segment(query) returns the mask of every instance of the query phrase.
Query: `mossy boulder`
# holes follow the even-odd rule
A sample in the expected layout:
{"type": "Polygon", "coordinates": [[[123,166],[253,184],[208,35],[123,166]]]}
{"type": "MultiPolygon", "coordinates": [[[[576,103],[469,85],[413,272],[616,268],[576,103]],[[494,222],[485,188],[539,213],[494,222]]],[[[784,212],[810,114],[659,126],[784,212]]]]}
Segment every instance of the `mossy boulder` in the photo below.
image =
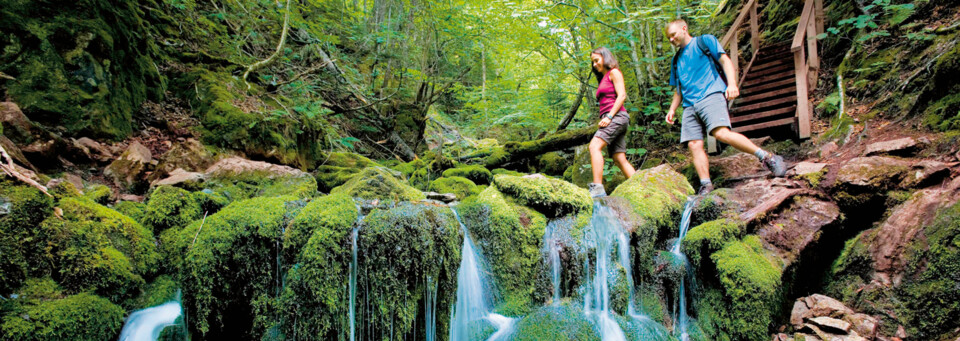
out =
{"type": "Polygon", "coordinates": [[[0,54],[0,70],[18,80],[5,82],[7,95],[20,105],[31,119],[48,126],[63,126],[69,135],[81,135],[117,139],[122,139],[133,131],[133,117],[143,101],[150,99],[160,101],[166,85],[157,68],[159,52],[155,39],[142,39],[157,33],[145,20],[150,14],[139,5],[158,7],[153,0],[143,3],[129,2],[119,3],[101,0],[63,3],[55,1],[35,1],[15,0],[4,3],[4,19],[0,26],[0,31],[5,33],[0,41],[6,50],[0,54]]]}
{"type": "Polygon", "coordinates": [[[466,178],[457,176],[453,176],[449,177],[443,177],[431,182],[428,188],[429,191],[440,193],[451,193],[455,194],[458,200],[461,200],[472,195],[479,193],[479,191],[475,183],[466,178]]]}
{"type": "Polygon", "coordinates": [[[87,293],[79,294],[58,299],[27,303],[4,315],[0,331],[3,339],[12,341],[41,340],[113,340],[118,335],[123,324],[125,313],[124,309],[104,298],[87,293]]]}
{"type": "Polygon", "coordinates": [[[122,201],[111,207],[116,211],[142,224],[143,224],[144,210],[146,209],[147,205],[144,203],[133,201],[122,201]]]}
{"type": "Polygon", "coordinates": [[[180,288],[180,284],[176,281],[174,277],[170,275],[160,275],[144,286],[144,291],[138,296],[123,303],[123,306],[133,309],[142,309],[157,306],[178,298],[180,288]]]}
{"type": "Polygon", "coordinates": [[[314,171],[320,191],[327,192],[343,184],[367,167],[377,167],[379,164],[361,155],[353,153],[334,152],[328,154],[325,160],[321,161],[320,165],[314,171]]]}
{"type": "Polygon", "coordinates": [[[562,176],[568,167],[570,162],[565,158],[556,152],[551,152],[541,155],[538,159],[538,170],[545,174],[556,176],[562,176]]]}
{"type": "Polygon", "coordinates": [[[204,184],[206,187],[203,192],[214,195],[202,200],[213,200],[218,202],[224,200],[230,202],[262,196],[280,196],[289,195],[303,199],[310,198],[317,195],[317,183],[314,177],[304,174],[299,174],[288,176],[282,175],[278,176],[255,171],[246,173],[221,174],[209,177],[204,184]]]}
{"type": "Polygon", "coordinates": [[[662,165],[657,167],[641,170],[637,172],[610,194],[611,196],[625,198],[639,216],[641,228],[660,230],[661,234],[666,233],[673,236],[677,235],[677,221],[673,218],[682,208],[689,195],[694,195],[694,190],[682,175],[675,171],[667,165],[662,165]]]}
{"type": "Polygon", "coordinates": [[[494,281],[497,285],[503,298],[501,311],[505,316],[526,313],[537,300],[544,299],[547,293],[536,291],[536,279],[540,271],[546,271],[540,251],[546,224],[546,216],[529,208],[512,203],[492,185],[472,199],[469,199],[457,207],[468,230],[474,238],[475,243],[487,258],[494,281]]]}
{"type": "Polygon", "coordinates": [[[331,190],[331,194],[343,194],[358,198],[366,199],[370,200],[375,199],[382,199],[398,201],[408,201],[421,200],[425,199],[425,195],[420,191],[408,185],[395,177],[387,170],[377,167],[365,169],[356,176],[344,184],[331,190]]]}
{"type": "Polygon", "coordinates": [[[445,170],[442,174],[443,177],[463,177],[473,182],[478,185],[489,185],[493,180],[493,174],[486,168],[480,165],[462,165],[455,168],[445,170]]]}
{"type": "Polygon", "coordinates": [[[511,340],[516,341],[539,340],[601,341],[600,335],[595,329],[593,324],[584,313],[579,305],[573,302],[565,302],[559,305],[546,306],[538,309],[517,322],[515,331],[511,340]]]}
{"type": "MultiPolygon", "coordinates": [[[[736,221],[729,219],[721,219],[707,222],[690,229],[685,236],[681,246],[682,251],[688,258],[690,262],[695,268],[700,269],[705,262],[710,262],[712,255],[719,250],[730,241],[740,239],[744,232],[744,228],[736,221]]],[[[712,268],[712,264],[707,268],[712,268]]]]}
{"type": "Polygon", "coordinates": [[[297,214],[286,228],[283,235],[283,248],[287,263],[296,263],[296,256],[301,255],[301,250],[317,232],[328,235],[344,233],[352,229],[357,222],[360,213],[352,197],[342,194],[335,194],[322,197],[312,200],[297,214]]]}
{"type": "Polygon", "coordinates": [[[102,205],[106,205],[112,201],[113,191],[109,187],[102,185],[94,185],[84,191],[83,196],[97,203],[102,205]]]}
{"type": "Polygon", "coordinates": [[[29,274],[39,272],[46,263],[44,255],[45,242],[40,237],[37,228],[44,219],[52,213],[54,200],[33,187],[15,185],[6,180],[0,180],[0,200],[7,213],[0,217],[0,251],[3,255],[0,259],[0,295],[5,295],[20,286],[29,274]]]}
{"type": "Polygon", "coordinates": [[[150,195],[143,213],[143,224],[152,228],[154,232],[159,233],[166,229],[174,227],[179,228],[185,226],[194,220],[201,218],[203,214],[200,202],[195,198],[193,194],[183,189],[167,186],[159,186],[150,195]]]}
{"type": "Polygon", "coordinates": [[[260,197],[236,202],[207,217],[205,221],[196,221],[181,229],[170,229],[177,232],[175,236],[166,235],[170,262],[177,263],[177,257],[182,257],[178,278],[183,285],[184,307],[192,312],[189,321],[191,330],[208,338],[239,339],[255,338],[260,333],[253,330],[252,302],[262,295],[274,294],[279,288],[277,256],[283,228],[302,206],[296,196],[260,197]]]}
{"type": "Polygon", "coordinates": [[[700,327],[708,334],[718,339],[743,340],[764,340],[769,338],[770,332],[783,300],[781,288],[782,265],[773,257],[769,256],[757,236],[751,235],[742,239],[728,241],[721,249],[710,256],[711,260],[716,266],[717,280],[716,287],[711,286],[698,302],[700,327]]]}
{"type": "Polygon", "coordinates": [[[588,191],[565,181],[539,176],[519,177],[507,175],[498,175],[494,177],[495,185],[501,192],[514,198],[519,204],[531,207],[551,218],[583,212],[590,212],[593,206],[588,191]]]}

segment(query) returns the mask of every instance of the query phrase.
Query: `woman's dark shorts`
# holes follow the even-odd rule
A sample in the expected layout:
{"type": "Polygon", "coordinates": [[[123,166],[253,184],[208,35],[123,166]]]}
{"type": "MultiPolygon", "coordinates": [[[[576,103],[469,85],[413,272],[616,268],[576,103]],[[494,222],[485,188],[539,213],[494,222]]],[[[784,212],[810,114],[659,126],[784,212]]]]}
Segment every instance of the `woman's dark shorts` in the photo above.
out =
{"type": "Polygon", "coordinates": [[[608,154],[611,156],[616,153],[626,153],[626,137],[630,118],[628,112],[622,111],[615,115],[611,122],[608,126],[599,128],[594,136],[607,142],[608,154]]]}

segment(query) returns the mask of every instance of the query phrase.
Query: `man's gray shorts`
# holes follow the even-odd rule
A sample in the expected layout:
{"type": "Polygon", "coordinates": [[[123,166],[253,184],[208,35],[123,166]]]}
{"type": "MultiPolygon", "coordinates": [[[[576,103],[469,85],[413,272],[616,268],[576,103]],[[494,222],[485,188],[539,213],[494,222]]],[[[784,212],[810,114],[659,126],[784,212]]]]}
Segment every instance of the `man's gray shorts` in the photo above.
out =
{"type": "Polygon", "coordinates": [[[594,136],[603,140],[607,143],[608,154],[611,156],[616,153],[626,153],[626,132],[628,131],[629,121],[630,118],[628,112],[622,111],[615,115],[611,122],[608,126],[599,128],[594,136]]]}
{"type": "Polygon", "coordinates": [[[727,102],[723,93],[718,92],[709,95],[698,101],[691,107],[683,108],[681,126],[681,144],[693,140],[704,140],[708,133],[719,127],[731,127],[729,115],[727,107],[727,102]]]}

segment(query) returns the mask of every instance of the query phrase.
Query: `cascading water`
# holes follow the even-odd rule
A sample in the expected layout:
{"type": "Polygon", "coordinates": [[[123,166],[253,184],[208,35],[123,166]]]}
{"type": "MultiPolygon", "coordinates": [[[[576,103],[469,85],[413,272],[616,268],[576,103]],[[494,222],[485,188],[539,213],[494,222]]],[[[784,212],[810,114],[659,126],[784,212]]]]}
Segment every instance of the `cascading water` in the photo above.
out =
{"type": "Polygon", "coordinates": [[[483,263],[479,251],[472,242],[469,233],[455,209],[451,207],[453,213],[461,227],[464,237],[461,255],[461,261],[457,277],[456,303],[452,313],[449,335],[449,340],[470,340],[470,324],[484,318],[498,330],[489,337],[487,341],[495,341],[504,339],[512,333],[516,319],[491,312],[487,294],[485,290],[481,268],[483,263]]]}
{"type": "Polygon", "coordinates": [[[612,270],[610,256],[615,246],[619,249],[621,264],[625,269],[630,269],[629,248],[629,238],[616,217],[613,210],[597,201],[594,205],[594,212],[587,235],[589,246],[595,250],[595,271],[584,301],[584,312],[591,318],[595,320],[603,341],[617,341],[626,339],[625,334],[611,314],[610,299],[610,284],[607,279],[611,270],[612,270]],[[626,243],[618,242],[626,239],[626,243]]]}
{"type": "Polygon", "coordinates": [[[561,275],[561,268],[560,249],[561,249],[559,233],[560,225],[566,222],[566,220],[556,219],[550,221],[546,227],[543,242],[545,246],[547,255],[547,261],[551,270],[551,282],[553,291],[552,300],[553,305],[558,305],[562,296],[561,291],[560,279],[561,275]]]}
{"type": "Polygon", "coordinates": [[[358,203],[357,207],[358,215],[356,226],[351,233],[351,261],[349,271],[349,316],[350,338],[351,341],[356,341],[356,306],[357,284],[358,263],[357,251],[358,247],[357,243],[359,230],[361,229],[363,217],[362,207],[358,203]]]}
{"type": "Polygon", "coordinates": [[[436,317],[437,287],[438,283],[430,276],[426,276],[425,289],[426,291],[424,305],[425,317],[425,341],[434,341],[436,338],[436,317]]]}
{"type": "Polygon", "coordinates": [[[182,307],[180,301],[180,292],[178,291],[175,299],[163,304],[133,312],[127,319],[121,332],[120,341],[153,341],[158,339],[163,329],[167,327],[175,325],[178,318],[182,316],[182,307]]]}
{"type": "Polygon", "coordinates": [[[685,341],[689,339],[689,332],[688,328],[689,318],[686,305],[686,295],[687,287],[686,278],[690,268],[686,257],[681,251],[681,243],[685,236],[689,226],[692,212],[698,202],[697,197],[690,197],[685,204],[681,217],[679,228],[679,235],[670,252],[676,255],[683,263],[685,275],[681,277],[678,293],[678,309],[677,326],[679,330],[681,340],[685,341]]]}

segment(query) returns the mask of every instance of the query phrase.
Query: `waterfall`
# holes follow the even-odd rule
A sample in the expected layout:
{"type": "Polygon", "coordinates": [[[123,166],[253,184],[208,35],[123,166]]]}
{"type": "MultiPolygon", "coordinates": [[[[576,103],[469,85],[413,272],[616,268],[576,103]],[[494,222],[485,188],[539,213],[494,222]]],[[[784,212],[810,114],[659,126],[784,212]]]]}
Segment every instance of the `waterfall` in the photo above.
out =
{"type": "Polygon", "coordinates": [[[553,305],[558,305],[562,296],[561,291],[560,279],[561,275],[561,261],[559,253],[561,248],[560,233],[560,225],[565,223],[569,220],[557,219],[550,221],[546,227],[543,242],[547,256],[547,262],[550,267],[551,275],[551,282],[553,291],[552,300],[553,305]]]}
{"type": "Polygon", "coordinates": [[[356,307],[356,293],[358,265],[357,258],[357,240],[359,228],[358,226],[351,231],[352,257],[349,270],[349,316],[350,338],[351,341],[356,341],[356,327],[355,323],[356,307]]]}
{"type": "Polygon", "coordinates": [[[681,251],[681,243],[685,236],[689,226],[693,209],[698,201],[696,197],[690,197],[685,204],[681,217],[679,228],[679,235],[670,252],[676,255],[683,263],[685,274],[681,279],[679,287],[678,300],[678,311],[677,326],[680,332],[680,340],[685,341],[689,339],[689,331],[688,329],[689,317],[687,313],[686,298],[687,285],[686,280],[687,274],[690,270],[689,263],[686,257],[681,251]]]}
{"type": "MultiPolygon", "coordinates": [[[[590,247],[594,248],[596,257],[593,279],[584,301],[584,312],[590,317],[595,318],[603,341],[618,341],[627,339],[625,334],[611,314],[610,299],[610,283],[608,283],[608,277],[611,270],[611,261],[610,256],[615,245],[619,250],[621,264],[627,271],[627,277],[629,277],[630,260],[629,255],[629,238],[619,222],[612,209],[595,201],[594,206],[594,212],[587,237],[592,237],[590,247]]],[[[632,279],[629,280],[632,287],[632,279]]]]}
{"type": "Polygon", "coordinates": [[[492,312],[489,306],[490,302],[485,290],[481,268],[483,264],[482,257],[472,241],[468,231],[455,209],[450,207],[463,232],[463,243],[461,255],[461,262],[458,270],[456,300],[451,319],[449,335],[449,340],[470,340],[470,326],[472,322],[485,319],[493,325],[497,330],[494,334],[489,337],[487,341],[494,341],[506,338],[512,331],[516,319],[503,316],[492,312]]]}
{"type": "Polygon", "coordinates": [[[139,310],[132,313],[126,320],[121,332],[120,341],[153,341],[158,339],[163,329],[169,326],[175,325],[178,318],[182,316],[182,309],[180,301],[180,292],[178,291],[175,299],[166,303],[160,305],[139,310]]]}
{"type": "Polygon", "coordinates": [[[436,338],[436,308],[438,284],[433,278],[432,276],[427,276],[425,286],[425,299],[424,303],[425,319],[425,341],[434,341],[436,338]]]}

